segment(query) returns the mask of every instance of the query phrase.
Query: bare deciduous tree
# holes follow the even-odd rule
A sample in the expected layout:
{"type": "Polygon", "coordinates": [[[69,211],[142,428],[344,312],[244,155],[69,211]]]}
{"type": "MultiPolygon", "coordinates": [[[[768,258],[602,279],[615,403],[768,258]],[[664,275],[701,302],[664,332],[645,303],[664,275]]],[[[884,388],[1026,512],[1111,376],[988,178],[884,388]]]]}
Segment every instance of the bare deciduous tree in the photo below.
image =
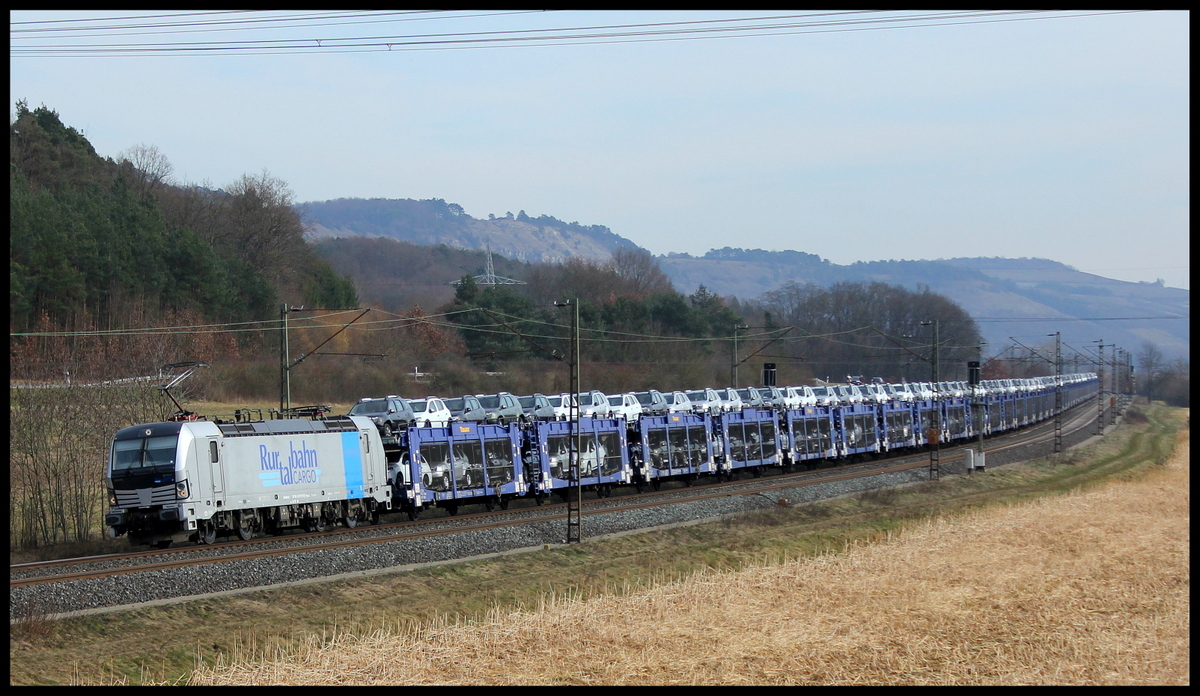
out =
{"type": "Polygon", "coordinates": [[[298,214],[292,207],[292,192],[284,181],[273,176],[264,170],[259,176],[245,175],[226,190],[231,196],[227,213],[228,234],[238,241],[238,251],[245,262],[279,286],[284,287],[299,267],[299,262],[307,248],[304,239],[304,227],[298,214]]]}
{"type": "Polygon", "coordinates": [[[118,154],[118,164],[130,164],[135,175],[136,193],[141,198],[156,195],[163,186],[171,183],[169,178],[174,168],[166,157],[153,145],[140,144],[129,148],[118,154]]]}
{"type": "Polygon", "coordinates": [[[618,276],[626,281],[625,285],[634,295],[636,299],[644,299],[653,294],[674,291],[673,284],[650,252],[643,249],[630,249],[620,248],[612,253],[611,266],[618,276]]]}
{"type": "Polygon", "coordinates": [[[1138,370],[1138,380],[1143,391],[1152,401],[1155,397],[1157,384],[1164,366],[1164,355],[1155,343],[1145,340],[1137,354],[1138,370]]]}

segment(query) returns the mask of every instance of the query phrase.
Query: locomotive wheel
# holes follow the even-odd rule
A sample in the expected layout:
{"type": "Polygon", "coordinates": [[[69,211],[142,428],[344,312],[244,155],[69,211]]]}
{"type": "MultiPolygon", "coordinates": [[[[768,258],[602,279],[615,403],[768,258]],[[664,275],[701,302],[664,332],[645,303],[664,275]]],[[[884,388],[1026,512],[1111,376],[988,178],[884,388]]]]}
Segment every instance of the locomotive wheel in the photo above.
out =
{"type": "Polygon", "coordinates": [[[246,541],[254,538],[254,528],[251,516],[239,512],[234,514],[236,515],[236,531],[239,539],[246,541]]]}
{"type": "Polygon", "coordinates": [[[160,549],[164,549],[168,548],[172,544],[172,540],[168,539],[169,540],[161,540],[156,542],[155,546],[160,549]]]}
{"type": "Polygon", "coordinates": [[[322,513],[316,517],[310,519],[309,527],[311,532],[323,532],[326,528],[326,521],[322,513]]]}
{"type": "Polygon", "coordinates": [[[214,520],[201,520],[199,523],[198,539],[199,543],[206,545],[211,545],[215,543],[217,536],[217,530],[214,520]]]}
{"type": "Polygon", "coordinates": [[[347,528],[352,529],[356,527],[358,522],[357,517],[353,514],[349,514],[342,519],[343,523],[347,528]]]}

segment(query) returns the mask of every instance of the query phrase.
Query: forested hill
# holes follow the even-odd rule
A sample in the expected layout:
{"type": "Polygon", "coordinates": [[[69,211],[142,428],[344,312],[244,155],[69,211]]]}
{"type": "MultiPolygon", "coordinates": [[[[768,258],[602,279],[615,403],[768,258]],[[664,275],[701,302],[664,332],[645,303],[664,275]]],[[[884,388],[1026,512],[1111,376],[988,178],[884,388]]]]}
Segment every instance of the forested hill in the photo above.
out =
{"type": "Polygon", "coordinates": [[[36,325],[48,328],[93,326],[103,328],[154,325],[166,316],[221,321],[263,320],[278,316],[278,302],[287,301],[325,307],[356,306],[357,298],[352,282],[339,276],[309,247],[285,183],[266,174],[245,177],[221,190],[171,184],[169,161],[152,146],[136,146],[114,158],[102,157],[79,131],[62,123],[57,113],[44,106],[31,111],[20,101],[10,128],[10,331],[23,332],[36,325]]]}
{"type": "Polygon", "coordinates": [[[469,216],[461,206],[438,199],[421,200],[403,199],[364,199],[352,198],[299,204],[295,207],[303,217],[312,239],[371,237],[383,237],[418,245],[444,245],[456,249],[490,249],[497,254],[517,261],[539,263],[558,263],[574,257],[604,263],[616,249],[636,250],[638,246],[601,225],[582,225],[577,222],[567,223],[548,215],[529,217],[523,209],[516,214],[509,212],[503,217],[490,216],[485,220],[469,216]]]}
{"type": "Polygon", "coordinates": [[[1186,356],[1190,340],[1190,291],[1151,283],[1132,283],[1085,273],[1053,260],[1033,258],[968,258],[878,261],[839,265],[802,252],[725,248],[698,257],[673,253],[659,259],[664,272],[685,292],[702,284],[717,294],[745,299],[756,298],[789,284],[827,286],[839,282],[881,282],[910,288],[927,287],[956,301],[979,321],[984,338],[997,350],[1010,342],[1009,336],[1039,336],[1061,329],[1063,340],[1076,345],[1098,339],[1133,349],[1147,341],[1155,344],[1170,356],[1186,356]],[[1113,321],[1123,317],[1149,317],[1145,319],[1113,321]]]}

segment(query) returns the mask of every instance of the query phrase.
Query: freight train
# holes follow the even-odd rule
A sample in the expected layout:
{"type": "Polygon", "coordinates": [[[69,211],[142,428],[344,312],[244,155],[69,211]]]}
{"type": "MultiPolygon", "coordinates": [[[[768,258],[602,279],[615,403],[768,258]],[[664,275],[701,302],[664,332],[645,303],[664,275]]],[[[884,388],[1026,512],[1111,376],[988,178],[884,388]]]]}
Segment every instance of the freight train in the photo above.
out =
{"type": "MultiPolygon", "coordinates": [[[[246,539],[291,528],[319,531],[336,524],[378,523],[382,514],[401,513],[415,520],[424,510],[440,507],[455,515],[463,504],[505,509],[513,499],[532,499],[538,506],[557,493],[565,499],[572,486],[572,422],[557,420],[496,424],[454,421],[440,427],[380,428],[370,419],[358,415],[321,418],[226,422],[198,420],[145,424],[122,429],[114,437],[106,474],[110,508],[104,520],[112,536],[128,535],[131,544],[165,547],[178,540],[209,544],[230,536],[246,539]]],[[[759,408],[643,415],[635,420],[584,417],[577,420],[579,486],[604,498],[619,486],[659,489],[664,482],[681,481],[689,485],[703,478],[732,479],[744,473],[757,477],[768,471],[878,457],[1015,430],[1054,417],[1057,391],[1051,379],[1008,381],[1012,384],[961,396],[927,393],[883,402],[759,408]]],[[[1099,381],[1094,373],[1063,376],[1059,408],[1065,410],[1096,395],[1099,381]]]]}

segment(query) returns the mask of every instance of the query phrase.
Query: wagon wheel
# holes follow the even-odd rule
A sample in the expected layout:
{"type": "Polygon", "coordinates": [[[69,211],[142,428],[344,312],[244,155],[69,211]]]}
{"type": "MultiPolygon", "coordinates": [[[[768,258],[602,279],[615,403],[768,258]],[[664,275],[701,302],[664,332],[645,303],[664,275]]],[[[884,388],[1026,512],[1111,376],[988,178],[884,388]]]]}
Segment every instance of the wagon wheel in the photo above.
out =
{"type": "Polygon", "coordinates": [[[489,496],[485,498],[484,505],[485,503],[485,509],[489,512],[493,511],[495,507],[495,502],[493,498],[489,496]]]}
{"type": "Polygon", "coordinates": [[[214,520],[201,520],[199,523],[199,532],[198,537],[199,543],[206,545],[210,545],[215,543],[217,536],[217,532],[216,525],[214,520]]]}
{"type": "Polygon", "coordinates": [[[651,483],[652,487],[655,491],[659,491],[661,487],[661,480],[655,478],[651,483]]]}
{"type": "Polygon", "coordinates": [[[253,516],[240,512],[235,513],[236,531],[240,540],[251,540],[254,536],[253,516]]]}
{"type": "Polygon", "coordinates": [[[499,500],[499,506],[501,510],[508,510],[510,499],[506,496],[501,496],[499,500]]]}
{"type": "Polygon", "coordinates": [[[415,521],[419,517],[420,511],[415,505],[409,505],[407,508],[407,513],[409,520],[415,521]]]}

